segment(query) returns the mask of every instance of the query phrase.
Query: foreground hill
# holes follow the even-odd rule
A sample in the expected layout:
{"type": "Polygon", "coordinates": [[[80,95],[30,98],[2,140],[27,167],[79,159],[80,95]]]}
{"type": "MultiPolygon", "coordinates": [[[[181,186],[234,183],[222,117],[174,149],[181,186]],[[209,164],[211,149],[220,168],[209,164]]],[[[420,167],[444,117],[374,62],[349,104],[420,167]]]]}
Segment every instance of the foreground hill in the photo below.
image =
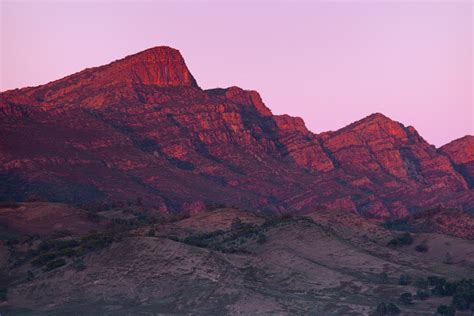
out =
{"type": "MultiPolygon", "coordinates": [[[[143,221],[135,206],[100,210],[93,225],[133,214],[128,222],[115,220],[114,226],[87,233],[51,229],[48,235],[36,237],[19,233],[7,242],[0,243],[0,277],[4,299],[0,304],[0,313],[16,315],[91,315],[150,315],[158,312],[168,314],[267,314],[371,315],[381,303],[394,303],[406,315],[433,315],[440,304],[451,304],[453,294],[439,293],[435,285],[438,280],[445,279],[453,284],[461,279],[472,277],[474,261],[474,241],[428,231],[417,218],[403,228],[411,231],[411,242],[391,246],[391,240],[400,240],[403,232],[387,229],[387,222],[371,219],[362,220],[360,216],[343,212],[314,212],[305,216],[263,217],[259,214],[230,208],[218,209],[183,218],[164,218],[155,222],[143,221]],[[404,293],[415,295],[410,304],[399,297],[404,293]]],[[[47,204],[25,203],[16,208],[21,214],[40,208],[46,209],[47,204]]],[[[60,208],[68,206],[51,204],[50,208],[61,214],[60,208]]],[[[474,219],[468,215],[465,224],[473,227],[474,219]]],[[[61,216],[57,216],[51,227],[62,222],[61,216]]],[[[443,211],[436,211],[438,219],[443,216],[443,211]]],[[[429,219],[431,214],[424,214],[423,219],[429,219]]],[[[86,211],[75,209],[79,215],[86,211]]],[[[14,211],[6,207],[4,211],[14,211]]]]}
{"type": "Polygon", "coordinates": [[[445,146],[441,151],[425,141],[413,127],[406,127],[380,114],[373,114],[340,130],[317,135],[307,130],[302,119],[283,115],[272,115],[257,92],[236,88],[202,90],[192,76],[179,52],[169,47],[155,47],[104,66],[88,69],[45,85],[2,92],[0,102],[0,199],[22,201],[30,199],[79,203],[106,201],[140,200],[165,212],[202,210],[207,204],[222,204],[273,212],[308,212],[318,209],[342,209],[376,217],[398,216],[441,205],[472,211],[474,207],[470,161],[462,158],[473,156],[473,144],[445,146]]]}

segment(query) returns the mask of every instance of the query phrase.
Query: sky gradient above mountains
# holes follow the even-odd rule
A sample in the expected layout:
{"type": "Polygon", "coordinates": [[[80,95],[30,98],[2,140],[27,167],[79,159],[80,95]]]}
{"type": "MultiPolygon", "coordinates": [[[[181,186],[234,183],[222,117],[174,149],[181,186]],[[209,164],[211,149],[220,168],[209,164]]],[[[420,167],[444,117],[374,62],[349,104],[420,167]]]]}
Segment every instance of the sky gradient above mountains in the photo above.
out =
{"type": "Polygon", "coordinates": [[[160,44],[178,47],[186,57],[187,64],[203,89],[236,85],[259,91],[275,114],[285,113],[303,117],[309,129],[315,132],[338,129],[370,113],[381,112],[398,121],[415,126],[429,142],[439,146],[467,134],[474,134],[472,87],[472,2],[456,1],[448,3],[408,2],[398,3],[362,1],[357,3],[241,4],[200,3],[196,4],[144,3],[132,6],[125,3],[50,4],[2,3],[1,90],[41,84],[90,67],[160,44]],[[81,19],[87,11],[88,20],[81,19]]]}

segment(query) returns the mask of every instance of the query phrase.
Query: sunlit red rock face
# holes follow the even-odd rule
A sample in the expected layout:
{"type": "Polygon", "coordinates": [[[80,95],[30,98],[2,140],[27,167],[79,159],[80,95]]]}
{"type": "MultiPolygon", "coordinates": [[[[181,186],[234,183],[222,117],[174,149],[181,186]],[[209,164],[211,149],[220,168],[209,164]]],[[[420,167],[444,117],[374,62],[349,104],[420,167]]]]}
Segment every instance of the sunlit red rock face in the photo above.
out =
{"type": "Polygon", "coordinates": [[[474,136],[469,135],[456,140],[440,148],[441,152],[445,154],[451,160],[455,167],[461,175],[463,175],[466,181],[472,189],[474,187],[474,136]]]}
{"type": "MultiPolygon", "coordinates": [[[[458,168],[462,164],[449,155],[446,148],[441,152],[424,141],[412,127],[406,127],[380,114],[375,114],[337,131],[316,135],[307,130],[302,119],[283,115],[273,116],[257,92],[237,88],[202,90],[195,81],[177,50],[166,47],[156,47],[101,67],[92,68],[42,86],[4,92],[0,101],[0,177],[3,184],[0,188],[0,199],[20,200],[33,197],[57,201],[85,202],[105,200],[113,201],[142,199],[146,204],[159,206],[162,211],[197,210],[196,206],[219,203],[266,211],[312,211],[319,208],[336,208],[378,217],[399,216],[441,204],[474,210],[474,201],[468,178],[458,168]]],[[[472,144],[463,149],[468,155],[474,152],[472,144]]]]}

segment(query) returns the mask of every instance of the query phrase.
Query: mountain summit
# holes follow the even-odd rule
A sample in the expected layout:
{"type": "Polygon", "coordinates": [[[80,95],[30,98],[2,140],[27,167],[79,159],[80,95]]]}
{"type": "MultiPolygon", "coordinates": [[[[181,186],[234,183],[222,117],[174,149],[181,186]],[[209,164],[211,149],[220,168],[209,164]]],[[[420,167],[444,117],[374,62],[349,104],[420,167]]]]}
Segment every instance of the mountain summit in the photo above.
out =
{"type": "Polygon", "coordinates": [[[456,142],[440,150],[429,144],[411,127],[405,127],[378,112],[337,131],[315,134],[306,129],[303,119],[284,115],[273,115],[258,93],[235,87],[204,90],[199,88],[178,50],[163,46],[149,49],[103,66],[88,69],[42,86],[7,91],[1,94],[0,103],[0,200],[15,200],[38,199],[79,203],[109,202],[138,199],[162,212],[195,212],[210,204],[223,204],[270,212],[306,212],[322,209],[336,209],[377,217],[400,217],[440,205],[453,206],[474,212],[471,159],[457,158],[462,152],[462,157],[471,157],[474,149],[469,139],[456,142]]]}
{"type": "Polygon", "coordinates": [[[135,84],[152,85],[163,87],[188,86],[197,87],[197,83],[188,69],[183,58],[178,50],[165,46],[157,46],[127,57],[97,69],[101,76],[125,81],[126,82],[131,82],[135,84]]]}

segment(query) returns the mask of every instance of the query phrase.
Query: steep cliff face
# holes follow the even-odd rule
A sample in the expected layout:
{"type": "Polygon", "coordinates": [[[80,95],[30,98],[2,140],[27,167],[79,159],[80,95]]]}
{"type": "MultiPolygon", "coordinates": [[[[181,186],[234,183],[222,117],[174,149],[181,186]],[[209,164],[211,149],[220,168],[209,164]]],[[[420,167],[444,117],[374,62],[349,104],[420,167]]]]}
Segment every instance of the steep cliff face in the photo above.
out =
{"type": "MultiPolygon", "coordinates": [[[[1,94],[0,107],[0,178],[4,184],[0,189],[0,198],[21,200],[32,196],[55,201],[83,202],[105,200],[140,199],[165,211],[188,210],[207,203],[223,203],[240,207],[280,212],[287,211],[311,211],[318,208],[338,208],[375,216],[401,216],[412,211],[443,204],[471,209],[474,203],[465,175],[458,167],[463,163],[450,156],[448,148],[441,153],[422,139],[413,128],[404,126],[380,114],[375,114],[335,132],[316,135],[307,130],[302,119],[283,115],[273,115],[257,92],[236,88],[201,90],[177,50],[167,47],[156,47],[101,67],[88,69],[42,86],[8,91],[1,94]]],[[[474,152],[469,144],[468,153],[474,152]]]]}

